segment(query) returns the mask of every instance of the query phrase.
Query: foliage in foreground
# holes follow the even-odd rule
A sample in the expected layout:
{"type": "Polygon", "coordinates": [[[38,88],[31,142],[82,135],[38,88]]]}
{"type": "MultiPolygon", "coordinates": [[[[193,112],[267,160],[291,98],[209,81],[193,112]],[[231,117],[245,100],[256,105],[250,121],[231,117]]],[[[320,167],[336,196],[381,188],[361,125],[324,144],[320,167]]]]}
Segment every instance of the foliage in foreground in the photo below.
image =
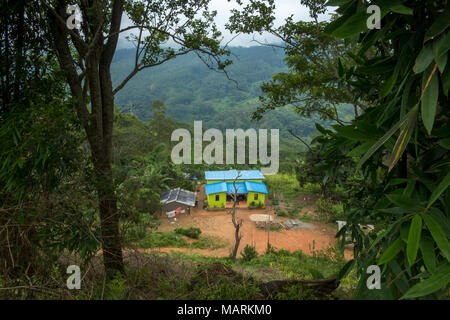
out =
{"type": "MultiPolygon", "coordinates": [[[[339,183],[347,198],[344,208],[346,225],[338,235],[344,237],[347,232],[351,233],[355,259],[342,270],[343,275],[355,266],[360,279],[354,298],[382,297],[391,299],[406,298],[447,298],[450,281],[450,153],[450,103],[448,95],[450,84],[450,65],[448,61],[450,46],[450,8],[446,0],[425,3],[419,0],[371,1],[369,5],[377,5],[381,10],[381,29],[368,29],[367,22],[371,17],[367,10],[369,4],[356,0],[334,1],[300,1],[308,7],[317,25],[314,36],[320,40],[312,44],[306,34],[311,33],[310,25],[288,19],[282,27],[274,29],[274,0],[252,2],[231,18],[231,28],[242,32],[263,31],[276,32],[286,38],[290,74],[278,74],[270,84],[263,86],[266,96],[261,99],[270,103],[253,115],[258,119],[266,109],[284,106],[299,97],[298,92],[306,88],[306,99],[326,92],[325,101],[330,102],[340,98],[337,87],[347,94],[347,102],[354,105],[355,118],[350,124],[340,121],[329,130],[317,124],[320,135],[314,139],[306,167],[312,173],[318,168],[318,175],[306,177],[313,178],[324,186],[330,181],[339,183]],[[382,290],[375,290],[371,296],[366,294],[367,267],[371,265],[380,265],[382,272],[382,290]],[[318,44],[334,43],[329,36],[343,40],[335,42],[345,46],[339,54],[328,56],[327,62],[313,59],[314,50],[324,50],[318,44]],[[315,77],[319,82],[318,87],[298,86],[313,73],[315,64],[327,70],[335,70],[329,77],[315,77]],[[317,15],[326,11],[326,6],[337,6],[335,18],[324,27],[317,22],[317,15]],[[358,225],[370,222],[376,226],[374,232],[364,233],[358,225]]],[[[301,108],[301,113],[316,105],[306,102],[301,108]]],[[[303,171],[304,167],[300,167],[299,181],[304,180],[303,171]]]]}
{"type": "MultiPolygon", "coordinates": [[[[259,285],[264,282],[277,279],[314,279],[317,274],[316,270],[321,270],[320,277],[328,277],[336,274],[345,262],[335,249],[309,256],[299,251],[292,253],[284,250],[276,251],[256,257],[250,260],[208,257],[201,255],[191,255],[178,252],[164,253],[154,252],[146,254],[130,253],[126,255],[127,271],[125,276],[118,275],[113,280],[107,280],[101,266],[101,257],[94,257],[83,270],[87,271],[82,281],[81,290],[66,290],[66,280],[65,265],[76,263],[71,256],[62,257],[58,263],[51,266],[49,275],[44,278],[34,277],[30,279],[16,279],[12,282],[8,279],[0,278],[0,282],[5,290],[0,291],[0,299],[106,299],[110,300],[125,299],[229,299],[233,300],[256,299],[317,299],[315,295],[296,286],[289,287],[282,293],[267,297],[261,292],[259,285]]],[[[327,299],[347,299],[356,281],[352,273],[342,281],[340,288],[327,299]]]]}

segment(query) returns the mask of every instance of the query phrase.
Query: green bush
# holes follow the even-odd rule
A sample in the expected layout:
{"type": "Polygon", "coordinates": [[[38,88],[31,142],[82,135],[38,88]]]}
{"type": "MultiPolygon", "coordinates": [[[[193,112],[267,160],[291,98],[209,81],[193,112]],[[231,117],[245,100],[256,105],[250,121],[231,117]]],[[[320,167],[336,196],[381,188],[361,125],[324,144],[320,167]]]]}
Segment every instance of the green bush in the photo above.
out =
{"type": "Polygon", "coordinates": [[[277,215],[281,217],[288,217],[288,215],[284,210],[280,210],[276,212],[277,215]]]}
{"type": "Polygon", "coordinates": [[[320,220],[328,222],[339,220],[341,218],[343,218],[343,209],[341,204],[335,204],[329,199],[323,198],[319,198],[316,203],[317,207],[317,212],[319,216],[320,220]]]}
{"type": "Polygon", "coordinates": [[[186,229],[182,228],[178,228],[174,230],[176,234],[177,233],[194,239],[199,239],[201,232],[202,231],[198,228],[194,228],[193,227],[186,229]]]}
{"type": "Polygon", "coordinates": [[[254,246],[252,246],[246,245],[244,249],[241,253],[242,259],[245,261],[250,261],[258,256],[258,254],[254,246]]]}
{"type": "Polygon", "coordinates": [[[136,243],[137,246],[143,248],[175,248],[188,247],[188,244],[184,238],[174,233],[170,232],[148,232],[145,238],[136,243]]]}

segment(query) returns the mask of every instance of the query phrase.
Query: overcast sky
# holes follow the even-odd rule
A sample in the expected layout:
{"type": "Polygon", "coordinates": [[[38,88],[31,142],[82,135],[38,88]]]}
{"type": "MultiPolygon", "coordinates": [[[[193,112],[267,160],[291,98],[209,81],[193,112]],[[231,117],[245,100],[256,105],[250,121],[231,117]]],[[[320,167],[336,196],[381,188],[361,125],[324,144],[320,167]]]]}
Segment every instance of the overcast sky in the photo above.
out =
{"type": "MultiPolygon", "coordinates": [[[[291,15],[293,15],[296,20],[310,21],[308,9],[300,4],[300,0],[275,0],[276,10],[276,24],[281,25],[285,19],[291,15]]],[[[225,29],[225,24],[227,23],[230,16],[230,10],[234,8],[239,8],[234,1],[229,2],[226,0],[211,0],[210,9],[217,11],[216,23],[219,29],[223,34],[225,43],[231,40],[232,36],[225,29]]],[[[232,41],[229,45],[234,46],[242,46],[246,47],[256,45],[258,43],[252,42],[253,36],[259,41],[264,42],[264,41],[271,42],[278,40],[271,35],[265,34],[262,35],[256,34],[254,35],[240,35],[232,41]]],[[[119,44],[119,48],[128,47],[132,45],[124,38],[126,34],[124,33],[121,37],[119,44]]],[[[122,29],[130,24],[130,20],[125,16],[122,23],[122,29]]],[[[321,20],[327,20],[330,16],[324,15],[319,18],[321,20]]]]}

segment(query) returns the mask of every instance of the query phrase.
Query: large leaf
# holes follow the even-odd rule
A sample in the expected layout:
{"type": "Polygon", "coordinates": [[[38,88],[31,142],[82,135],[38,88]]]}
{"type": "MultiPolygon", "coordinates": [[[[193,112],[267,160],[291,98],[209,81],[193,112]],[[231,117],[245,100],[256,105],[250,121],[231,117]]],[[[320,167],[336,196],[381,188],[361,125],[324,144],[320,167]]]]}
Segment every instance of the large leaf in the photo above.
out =
{"type": "Polygon", "coordinates": [[[436,258],[434,248],[434,243],[432,240],[425,238],[421,238],[420,243],[420,247],[425,266],[430,273],[434,273],[436,269],[436,258]]]}
{"type": "Polygon", "coordinates": [[[429,135],[431,133],[435,119],[438,98],[439,88],[439,84],[438,77],[436,73],[433,68],[429,73],[424,73],[422,79],[422,85],[423,97],[421,103],[421,111],[423,123],[429,135]],[[431,76],[431,79],[428,78],[431,76]]]}
{"type": "Polygon", "coordinates": [[[353,259],[349,261],[344,265],[344,266],[339,272],[337,279],[339,281],[345,277],[351,270],[355,265],[355,260],[353,259]]]}
{"type": "Polygon", "coordinates": [[[334,30],[330,35],[340,38],[346,38],[358,34],[367,29],[366,23],[370,15],[365,12],[358,12],[349,18],[345,19],[345,22],[334,30]]]}
{"type": "Polygon", "coordinates": [[[390,261],[397,256],[398,253],[404,248],[405,244],[399,236],[385,251],[382,255],[378,261],[378,265],[380,265],[386,263],[390,261]]]}
{"type": "Polygon", "coordinates": [[[425,35],[424,41],[425,40],[426,41],[430,39],[434,38],[441,33],[446,30],[446,29],[450,24],[450,7],[447,6],[446,10],[437,18],[428,30],[425,35]]]}
{"type": "Polygon", "coordinates": [[[443,73],[445,69],[447,63],[448,55],[442,55],[439,57],[435,58],[435,61],[438,66],[440,72],[443,73]]]}
{"type": "Polygon", "coordinates": [[[373,142],[368,141],[358,146],[347,153],[346,156],[351,157],[358,157],[366,153],[370,148],[373,144],[373,142]]]}
{"type": "MultiPolygon", "coordinates": [[[[367,13],[364,9],[364,11],[358,12],[354,14],[350,17],[347,16],[345,19],[341,20],[339,24],[333,24],[333,30],[332,35],[339,38],[347,38],[358,34],[368,29],[367,24],[368,19],[372,14],[367,13]]],[[[379,1],[378,5],[381,7],[380,18],[381,19],[390,11],[392,7],[401,4],[397,1],[390,3],[393,1],[379,1]]]]}
{"type": "Polygon", "coordinates": [[[401,157],[405,150],[408,144],[415,126],[416,121],[417,117],[417,109],[412,109],[415,111],[409,114],[408,120],[404,125],[397,140],[391,155],[389,162],[389,172],[391,171],[401,157]]]}
{"type": "Polygon", "coordinates": [[[419,200],[415,198],[414,199],[405,195],[392,193],[393,194],[387,194],[386,196],[391,202],[404,209],[411,211],[419,211],[424,209],[419,200]]]}
{"type": "Polygon", "coordinates": [[[369,150],[360,160],[357,165],[357,168],[360,168],[379,148],[383,146],[402,125],[407,121],[409,117],[411,112],[417,112],[417,104],[413,109],[398,122],[381,138],[372,146],[369,150]]]}
{"type": "Polygon", "coordinates": [[[422,49],[416,59],[415,64],[413,68],[413,71],[417,74],[422,72],[426,70],[426,69],[430,64],[433,60],[433,54],[432,45],[430,44],[426,44],[422,49]]]}
{"type": "Polygon", "coordinates": [[[413,218],[410,225],[408,237],[407,248],[406,253],[407,251],[407,257],[409,265],[412,266],[414,263],[416,259],[420,241],[422,228],[422,219],[420,215],[416,214],[413,218]]]}
{"type": "Polygon", "coordinates": [[[445,69],[441,77],[442,86],[443,92],[446,97],[448,97],[448,93],[450,88],[450,63],[445,69]]]}
{"type": "Polygon", "coordinates": [[[445,34],[439,37],[439,39],[438,39],[433,42],[433,53],[435,57],[436,58],[440,57],[445,54],[447,54],[450,48],[450,31],[445,34]]]}
{"type": "Polygon", "coordinates": [[[440,196],[450,185],[450,172],[448,172],[448,173],[439,184],[433,192],[431,196],[427,205],[427,208],[430,208],[431,206],[440,196]]]}
{"type": "Polygon", "coordinates": [[[446,266],[440,269],[437,273],[433,275],[429,278],[418,283],[408,290],[405,295],[400,298],[402,299],[410,299],[428,295],[433,293],[442,288],[446,287],[450,280],[450,264],[447,264],[446,266]]]}
{"type": "Polygon", "coordinates": [[[424,221],[433,238],[437,244],[442,253],[446,259],[450,261],[450,243],[447,238],[445,233],[442,228],[439,224],[431,215],[427,214],[423,214],[422,216],[424,221]]]}
{"type": "Polygon", "coordinates": [[[442,211],[435,207],[431,207],[429,212],[430,214],[438,223],[443,229],[448,239],[450,239],[450,220],[446,215],[442,213],[442,211]]]}
{"type": "Polygon", "coordinates": [[[389,224],[388,228],[372,242],[370,246],[367,251],[369,252],[385,237],[399,224],[401,223],[409,217],[409,215],[407,215],[398,220],[393,223],[389,224]]]}
{"type": "Polygon", "coordinates": [[[384,98],[385,97],[392,91],[392,89],[397,81],[398,76],[399,72],[399,68],[397,66],[394,70],[394,72],[391,76],[383,85],[380,90],[379,95],[380,99],[384,98]]]}
{"type": "Polygon", "coordinates": [[[394,5],[389,8],[394,12],[406,15],[413,15],[413,11],[412,9],[400,4],[396,5],[394,5]]]}

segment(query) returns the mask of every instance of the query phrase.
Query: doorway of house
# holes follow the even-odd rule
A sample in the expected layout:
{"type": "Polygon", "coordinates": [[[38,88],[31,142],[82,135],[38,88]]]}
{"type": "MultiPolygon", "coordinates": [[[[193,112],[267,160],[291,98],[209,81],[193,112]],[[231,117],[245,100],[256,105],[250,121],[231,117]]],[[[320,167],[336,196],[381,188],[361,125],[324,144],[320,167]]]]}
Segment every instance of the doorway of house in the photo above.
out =
{"type": "MultiPolygon", "coordinates": [[[[237,206],[246,206],[247,204],[247,194],[237,194],[237,206]]],[[[232,194],[227,194],[227,207],[228,207],[232,206],[233,202],[233,198],[232,194]]]]}

